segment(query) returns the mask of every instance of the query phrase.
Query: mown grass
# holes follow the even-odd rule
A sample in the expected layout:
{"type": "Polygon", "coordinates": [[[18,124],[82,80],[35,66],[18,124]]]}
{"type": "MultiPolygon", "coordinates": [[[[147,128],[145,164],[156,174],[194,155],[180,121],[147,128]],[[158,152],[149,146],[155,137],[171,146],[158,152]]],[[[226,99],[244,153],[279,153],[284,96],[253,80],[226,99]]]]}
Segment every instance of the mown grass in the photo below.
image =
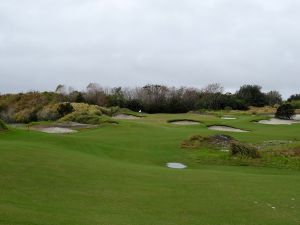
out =
{"type": "MultiPolygon", "coordinates": [[[[88,225],[92,224],[125,225],[172,225],[176,224],[201,225],[296,225],[300,223],[300,173],[297,166],[292,166],[288,169],[279,169],[281,164],[274,156],[270,160],[273,164],[264,164],[258,161],[250,166],[239,159],[232,159],[227,153],[209,149],[199,149],[187,150],[180,147],[182,141],[194,135],[208,136],[221,133],[210,130],[205,127],[213,124],[226,125],[249,130],[249,133],[220,132],[229,135],[242,142],[260,145],[266,141],[279,140],[291,141],[281,147],[290,148],[300,145],[300,124],[272,126],[249,122],[257,117],[249,115],[239,116],[237,120],[222,120],[214,115],[206,116],[190,114],[169,115],[165,114],[157,114],[133,121],[120,121],[119,125],[106,124],[96,129],[88,130],[69,135],[44,134],[39,132],[13,129],[0,134],[0,224],[57,224],[88,225]],[[201,121],[201,124],[192,126],[169,125],[168,120],[187,119],[201,121]],[[181,162],[189,167],[184,170],[173,170],[165,167],[166,162],[181,162]]],[[[277,146],[275,150],[282,149],[277,146]]]]}

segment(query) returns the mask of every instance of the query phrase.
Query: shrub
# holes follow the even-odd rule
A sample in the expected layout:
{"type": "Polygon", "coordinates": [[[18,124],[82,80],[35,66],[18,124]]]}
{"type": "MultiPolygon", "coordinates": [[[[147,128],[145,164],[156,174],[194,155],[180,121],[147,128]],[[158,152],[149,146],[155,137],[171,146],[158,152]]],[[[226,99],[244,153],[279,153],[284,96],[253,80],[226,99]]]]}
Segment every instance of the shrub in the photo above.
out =
{"type": "Polygon", "coordinates": [[[14,122],[19,123],[29,123],[33,121],[36,121],[37,119],[37,113],[35,108],[27,108],[23,110],[16,113],[15,114],[13,120],[14,122]]]}
{"type": "Polygon", "coordinates": [[[295,114],[295,110],[291,104],[284,104],[280,106],[277,110],[275,114],[275,117],[281,119],[288,119],[286,120],[292,119],[292,118],[295,114]]]}
{"type": "Polygon", "coordinates": [[[260,157],[259,153],[257,149],[251,146],[250,146],[235,142],[232,142],[230,146],[230,152],[232,156],[240,156],[250,158],[258,158],[260,157]]]}
{"type": "Polygon", "coordinates": [[[293,100],[295,101],[291,101],[290,104],[294,107],[292,108],[299,109],[300,109],[300,100],[293,100]]]}
{"type": "Polygon", "coordinates": [[[195,149],[207,146],[210,147],[215,148],[219,148],[223,149],[229,147],[229,146],[234,140],[231,136],[219,134],[211,136],[205,137],[204,137],[200,135],[195,135],[188,139],[183,141],[181,144],[181,148],[186,148],[195,149]]]}
{"type": "MultiPolygon", "coordinates": [[[[102,112],[105,111],[105,108],[95,105],[91,105],[84,103],[71,103],[72,107],[73,107],[75,112],[90,114],[94,114],[100,116],[104,113],[102,112]]],[[[106,114],[105,112],[104,114],[106,114]]]]}
{"type": "Polygon", "coordinates": [[[242,85],[238,91],[237,90],[236,96],[246,102],[248,106],[254,106],[261,107],[266,105],[267,103],[266,95],[261,91],[261,87],[257,85],[242,85]]]}
{"type": "Polygon", "coordinates": [[[43,109],[38,112],[37,115],[37,119],[40,121],[46,121],[50,120],[53,121],[58,119],[61,118],[60,114],[58,112],[58,108],[59,104],[50,104],[48,105],[43,107],[43,109]]]}
{"type": "Polygon", "coordinates": [[[60,103],[57,109],[58,114],[62,117],[68,114],[73,112],[74,110],[73,106],[68,102],[66,103],[60,103]]]}
{"type": "Polygon", "coordinates": [[[69,121],[71,122],[75,122],[85,124],[89,124],[98,125],[104,123],[118,123],[109,117],[103,115],[101,116],[95,114],[91,114],[78,112],[73,112],[60,119],[60,121],[65,122],[69,121]]]}

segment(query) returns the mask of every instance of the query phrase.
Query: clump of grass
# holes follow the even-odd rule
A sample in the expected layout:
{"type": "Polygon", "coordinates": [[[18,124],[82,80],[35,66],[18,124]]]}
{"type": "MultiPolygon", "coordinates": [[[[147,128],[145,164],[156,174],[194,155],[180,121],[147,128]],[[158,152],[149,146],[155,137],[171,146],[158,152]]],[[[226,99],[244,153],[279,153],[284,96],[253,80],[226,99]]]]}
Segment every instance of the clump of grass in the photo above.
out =
{"type": "Polygon", "coordinates": [[[191,149],[195,149],[203,147],[221,148],[223,149],[230,146],[229,145],[235,140],[230,136],[228,135],[216,135],[205,137],[204,137],[200,135],[195,135],[190,138],[186,140],[184,140],[181,144],[181,148],[186,148],[186,149],[190,148],[191,149]]]}
{"type": "Polygon", "coordinates": [[[231,156],[239,156],[249,158],[254,158],[252,159],[259,158],[260,158],[260,155],[257,149],[254,147],[247,145],[236,142],[232,142],[230,146],[230,152],[231,156]]]}
{"type": "Polygon", "coordinates": [[[281,150],[274,152],[274,155],[278,156],[291,157],[300,157],[300,147],[295,147],[297,148],[287,149],[281,150]]]}
{"type": "Polygon", "coordinates": [[[203,144],[206,138],[200,135],[195,135],[190,138],[186,140],[184,140],[181,144],[181,148],[184,148],[189,149],[187,148],[193,149],[200,148],[203,144]]]}

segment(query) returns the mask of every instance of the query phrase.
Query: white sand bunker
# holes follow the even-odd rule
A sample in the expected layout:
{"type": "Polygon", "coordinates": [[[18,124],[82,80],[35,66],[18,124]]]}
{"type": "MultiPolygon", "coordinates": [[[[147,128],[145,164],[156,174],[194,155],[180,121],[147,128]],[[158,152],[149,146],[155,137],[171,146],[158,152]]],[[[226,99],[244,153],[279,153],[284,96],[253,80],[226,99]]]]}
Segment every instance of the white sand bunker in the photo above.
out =
{"type": "Polygon", "coordinates": [[[234,132],[250,132],[248,131],[239,129],[231,127],[225,126],[209,126],[208,129],[213,130],[221,131],[234,132]]]}
{"type": "Polygon", "coordinates": [[[276,118],[272,118],[268,120],[262,120],[257,123],[271,125],[289,125],[297,123],[299,123],[299,121],[293,120],[285,120],[276,118]]]}
{"type": "Polygon", "coordinates": [[[228,120],[235,120],[237,118],[231,117],[223,116],[225,117],[221,117],[221,119],[228,120]]]}
{"type": "Polygon", "coordinates": [[[119,114],[114,116],[113,117],[113,118],[118,119],[125,119],[128,120],[139,119],[141,118],[136,116],[123,114],[119,114]]]}
{"type": "Polygon", "coordinates": [[[294,120],[300,121],[300,114],[298,114],[294,116],[294,120]]]}
{"type": "Polygon", "coordinates": [[[170,122],[171,124],[180,125],[197,125],[201,123],[196,121],[183,120],[179,120],[181,121],[176,121],[170,122]]]}
{"type": "Polygon", "coordinates": [[[78,131],[70,129],[67,128],[57,127],[49,127],[47,128],[43,128],[37,129],[40,131],[45,133],[58,134],[70,133],[74,133],[78,131]]]}
{"type": "Polygon", "coordinates": [[[187,166],[181,163],[177,163],[173,162],[171,163],[167,163],[167,167],[169,168],[176,169],[185,169],[187,166]]]}

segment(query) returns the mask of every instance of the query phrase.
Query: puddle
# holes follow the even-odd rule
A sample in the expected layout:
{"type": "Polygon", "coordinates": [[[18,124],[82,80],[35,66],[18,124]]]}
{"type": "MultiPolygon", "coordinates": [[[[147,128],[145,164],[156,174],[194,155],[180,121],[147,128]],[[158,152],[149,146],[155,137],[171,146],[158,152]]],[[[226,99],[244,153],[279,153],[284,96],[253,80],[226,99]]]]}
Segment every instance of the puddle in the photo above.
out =
{"type": "Polygon", "coordinates": [[[179,163],[178,163],[172,162],[174,163],[167,163],[167,167],[169,168],[176,169],[185,169],[187,166],[183,164],[179,163]]]}
{"type": "Polygon", "coordinates": [[[248,131],[239,129],[226,126],[209,126],[208,129],[213,130],[221,131],[234,132],[250,132],[248,131]]]}

